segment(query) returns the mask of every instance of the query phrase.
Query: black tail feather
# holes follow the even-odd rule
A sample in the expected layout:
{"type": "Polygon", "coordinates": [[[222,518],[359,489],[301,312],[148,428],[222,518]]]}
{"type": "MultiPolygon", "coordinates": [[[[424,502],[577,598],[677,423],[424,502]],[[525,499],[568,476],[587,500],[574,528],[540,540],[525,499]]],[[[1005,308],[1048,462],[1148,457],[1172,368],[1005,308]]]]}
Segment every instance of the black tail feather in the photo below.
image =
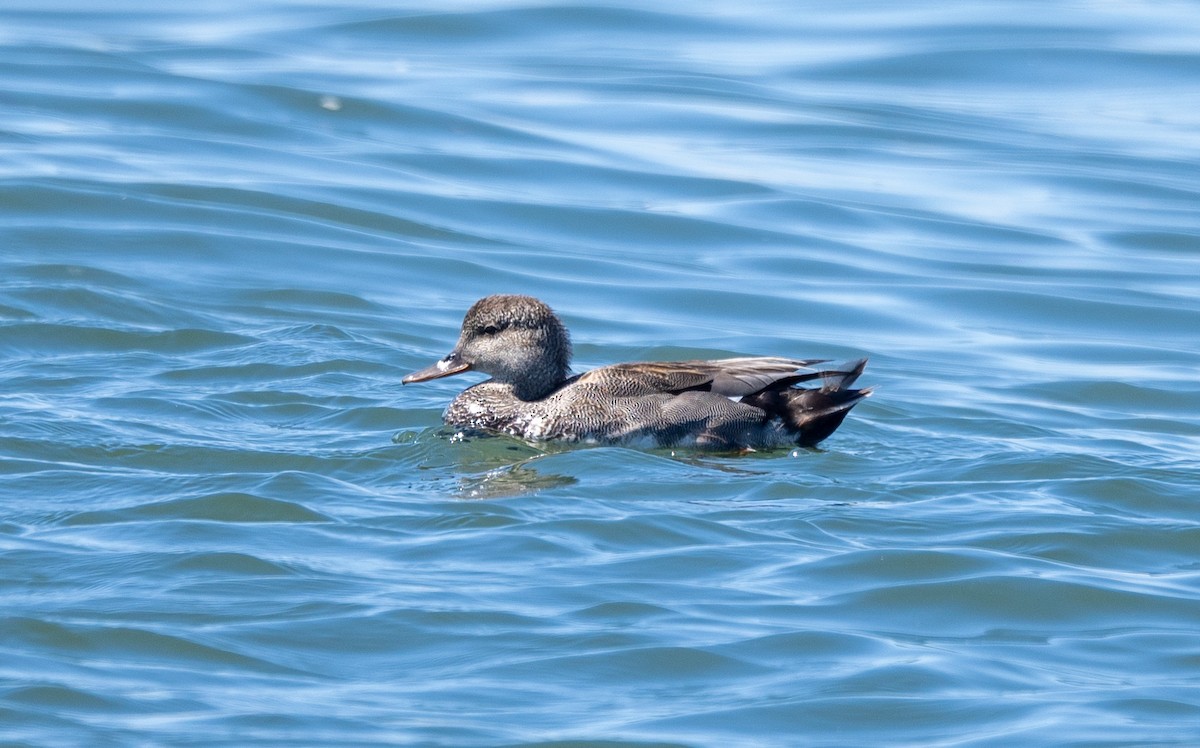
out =
{"type": "Polygon", "coordinates": [[[841,390],[853,384],[863,372],[867,362],[866,357],[849,363],[847,369],[831,370],[824,370],[819,372],[824,380],[821,390],[825,392],[831,392],[841,390]]]}
{"type": "Polygon", "coordinates": [[[865,358],[850,363],[847,367],[819,372],[818,376],[823,380],[820,388],[781,387],[763,391],[742,399],[745,403],[764,409],[769,419],[779,418],[789,432],[795,435],[796,443],[801,446],[814,446],[828,437],[840,426],[853,406],[872,393],[872,388],[848,389],[862,373],[867,362],[865,358]]]}
{"type": "Polygon", "coordinates": [[[803,446],[813,446],[830,436],[842,423],[852,407],[860,401],[872,393],[871,387],[857,390],[844,389],[840,390],[791,390],[786,393],[789,403],[788,413],[783,417],[788,429],[797,435],[797,443],[803,446]]]}

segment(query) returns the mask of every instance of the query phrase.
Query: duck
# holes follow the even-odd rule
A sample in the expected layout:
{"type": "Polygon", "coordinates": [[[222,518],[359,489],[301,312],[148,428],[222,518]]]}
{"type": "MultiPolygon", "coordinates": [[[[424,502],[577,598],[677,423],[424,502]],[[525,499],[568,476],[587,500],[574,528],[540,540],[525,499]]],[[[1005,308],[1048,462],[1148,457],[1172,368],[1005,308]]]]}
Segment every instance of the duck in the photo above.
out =
{"type": "Polygon", "coordinates": [[[571,373],[572,346],[568,331],[551,307],[530,295],[502,294],[482,298],[467,310],[457,342],[449,354],[430,366],[403,377],[402,384],[423,382],[476,370],[492,378],[464,389],[449,405],[442,416],[446,425],[467,431],[506,434],[532,442],[562,441],[595,444],[623,444],[725,451],[750,451],[793,445],[813,447],[834,433],[854,406],[872,393],[872,388],[850,389],[866,367],[866,357],[836,368],[816,368],[829,360],[758,356],[700,360],[617,363],[575,375],[571,373]]]}

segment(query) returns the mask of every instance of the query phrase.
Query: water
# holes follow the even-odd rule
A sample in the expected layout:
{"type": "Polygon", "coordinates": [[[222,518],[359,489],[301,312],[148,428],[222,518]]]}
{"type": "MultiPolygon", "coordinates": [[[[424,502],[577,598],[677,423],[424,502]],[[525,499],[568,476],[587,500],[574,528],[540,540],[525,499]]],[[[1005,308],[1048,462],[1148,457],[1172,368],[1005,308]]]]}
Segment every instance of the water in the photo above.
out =
{"type": "Polygon", "coordinates": [[[1200,729],[1200,15],[1194,2],[549,4],[476,1],[400,7],[382,0],[155,3],[9,0],[0,17],[0,744],[10,745],[848,746],[1197,745],[1200,729]],[[459,440],[438,426],[441,409],[473,375],[402,388],[400,377],[448,352],[468,304],[493,292],[534,293],[559,310],[575,336],[577,369],[624,360],[753,354],[872,359],[863,382],[879,388],[821,448],[743,456],[534,446],[503,438],[459,440]]]}

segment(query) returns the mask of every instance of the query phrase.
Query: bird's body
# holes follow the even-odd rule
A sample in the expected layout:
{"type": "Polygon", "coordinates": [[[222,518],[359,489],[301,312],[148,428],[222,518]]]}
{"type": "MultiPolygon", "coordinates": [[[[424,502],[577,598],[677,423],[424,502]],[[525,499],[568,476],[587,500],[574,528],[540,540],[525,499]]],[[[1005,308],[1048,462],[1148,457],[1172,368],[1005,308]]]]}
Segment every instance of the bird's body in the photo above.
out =
{"type": "Polygon", "coordinates": [[[404,378],[406,384],[477,369],[494,377],[463,391],[448,407],[443,418],[448,425],[505,433],[535,441],[551,440],[729,449],[761,448],[793,444],[812,446],[829,436],[841,424],[849,410],[871,391],[848,389],[865,367],[865,358],[843,369],[812,369],[823,361],[770,357],[745,357],[711,360],[624,363],[598,368],[577,376],[569,375],[570,343],[565,328],[546,304],[527,296],[504,295],[482,298],[467,313],[456,349],[439,363],[404,378]],[[820,379],[820,386],[806,389],[795,385],[820,379]]]}

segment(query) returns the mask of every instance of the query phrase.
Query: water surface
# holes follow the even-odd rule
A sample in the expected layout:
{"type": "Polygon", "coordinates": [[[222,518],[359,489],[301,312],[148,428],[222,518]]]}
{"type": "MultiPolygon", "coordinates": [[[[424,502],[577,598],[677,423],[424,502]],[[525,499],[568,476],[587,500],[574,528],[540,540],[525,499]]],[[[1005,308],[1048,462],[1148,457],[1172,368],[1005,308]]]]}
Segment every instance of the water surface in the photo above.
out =
{"type": "Polygon", "coordinates": [[[1200,16],[1192,3],[1069,2],[589,4],[460,2],[408,7],[372,0],[93,4],[17,0],[0,11],[0,718],[0,742],[17,745],[1089,745],[1193,745],[1200,741],[1200,136],[1200,16]],[[448,352],[466,307],[494,292],[533,293],[557,308],[574,334],[577,369],[627,360],[749,355],[872,359],[863,381],[879,388],[821,448],[735,456],[459,438],[439,425],[441,409],[475,374],[402,389],[400,377],[448,352]]]}

